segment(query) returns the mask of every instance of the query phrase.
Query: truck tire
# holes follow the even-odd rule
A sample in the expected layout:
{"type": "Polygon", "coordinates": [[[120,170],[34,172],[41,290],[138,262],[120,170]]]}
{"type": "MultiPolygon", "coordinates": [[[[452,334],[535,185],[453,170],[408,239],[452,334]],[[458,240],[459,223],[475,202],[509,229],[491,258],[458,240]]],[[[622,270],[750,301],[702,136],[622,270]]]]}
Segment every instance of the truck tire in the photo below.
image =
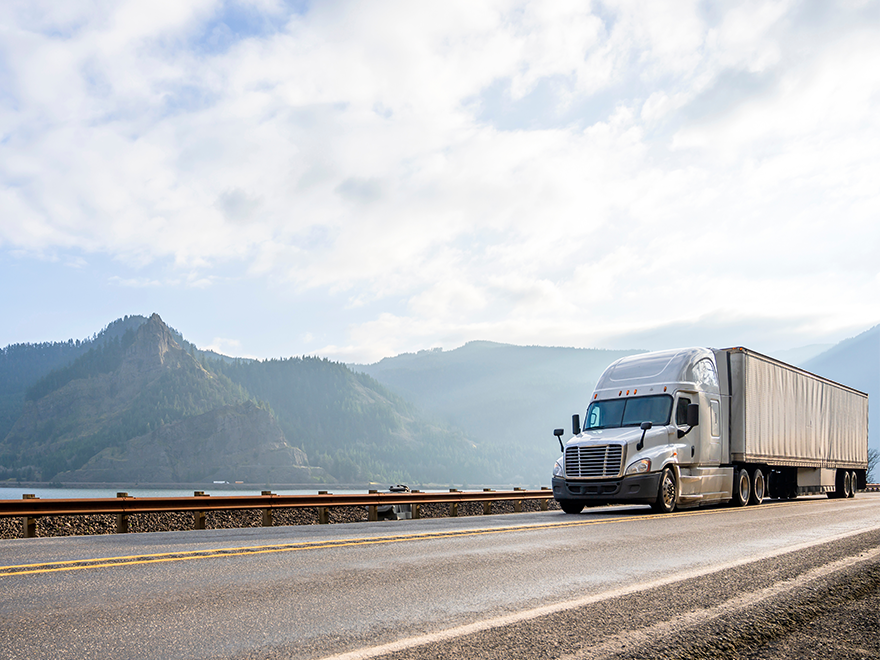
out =
{"type": "Polygon", "coordinates": [[[752,505],[757,505],[761,503],[766,495],[765,490],[766,482],[762,471],[760,468],[756,468],[751,472],[750,494],[748,503],[752,505]]]}
{"type": "Polygon", "coordinates": [[[674,471],[671,468],[667,467],[662,471],[656,500],[652,503],[652,507],[655,512],[662,513],[670,513],[675,510],[677,497],[677,488],[674,471]]]}
{"type": "Polygon", "coordinates": [[[848,479],[846,480],[848,484],[848,488],[846,492],[846,498],[853,498],[857,489],[857,475],[853,472],[847,473],[848,479]]]}
{"type": "Polygon", "coordinates": [[[847,498],[853,497],[852,496],[851,473],[847,471],[844,473],[843,486],[843,493],[842,497],[847,498]]]}
{"type": "Polygon", "coordinates": [[[744,468],[737,471],[734,478],[733,489],[733,497],[731,502],[734,506],[741,507],[748,505],[751,495],[751,478],[747,470],[744,468]]]}
{"type": "Polygon", "coordinates": [[[838,469],[835,476],[835,491],[828,493],[828,497],[836,499],[848,497],[848,494],[846,481],[847,481],[846,477],[849,476],[849,473],[838,469]]]}
{"type": "Polygon", "coordinates": [[[561,509],[567,514],[577,514],[581,512],[584,507],[584,503],[576,500],[571,500],[563,499],[558,501],[561,509]]]}

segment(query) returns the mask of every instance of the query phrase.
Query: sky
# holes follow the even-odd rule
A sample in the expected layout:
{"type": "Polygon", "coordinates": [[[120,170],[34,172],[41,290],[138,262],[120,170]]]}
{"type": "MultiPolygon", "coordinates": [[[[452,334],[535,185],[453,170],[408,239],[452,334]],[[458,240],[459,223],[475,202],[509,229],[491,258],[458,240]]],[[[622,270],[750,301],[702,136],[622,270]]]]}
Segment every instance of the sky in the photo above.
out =
{"type": "Polygon", "coordinates": [[[360,363],[433,347],[453,348],[476,339],[527,345],[660,349],[686,345],[745,346],[765,352],[840,341],[880,322],[880,1],[678,2],[372,2],[5,0],[0,12],[0,344],[86,338],[123,315],[156,313],[193,343],[231,355],[264,358],[307,354],[360,363]]]}

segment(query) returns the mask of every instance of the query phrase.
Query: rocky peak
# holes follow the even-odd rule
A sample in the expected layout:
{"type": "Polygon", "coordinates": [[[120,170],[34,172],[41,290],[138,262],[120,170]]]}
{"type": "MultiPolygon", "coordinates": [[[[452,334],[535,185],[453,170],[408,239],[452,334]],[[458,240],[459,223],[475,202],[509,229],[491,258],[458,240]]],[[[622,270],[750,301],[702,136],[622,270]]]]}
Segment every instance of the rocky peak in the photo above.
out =
{"type": "Polygon", "coordinates": [[[158,314],[153,313],[149,319],[138,328],[135,340],[128,349],[124,358],[123,367],[126,371],[133,370],[141,373],[174,366],[179,366],[181,361],[189,357],[181,348],[174,339],[170,330],[158,314]]]}

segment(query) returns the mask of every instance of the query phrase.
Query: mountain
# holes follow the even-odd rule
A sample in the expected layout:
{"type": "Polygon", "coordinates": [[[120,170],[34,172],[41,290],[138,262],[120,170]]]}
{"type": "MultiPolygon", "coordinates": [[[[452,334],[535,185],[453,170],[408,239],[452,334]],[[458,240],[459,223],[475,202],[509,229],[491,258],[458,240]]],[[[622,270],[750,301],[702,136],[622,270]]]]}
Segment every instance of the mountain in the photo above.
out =
{"type": "Polygon", "coordinates": [[[365,374],[355,374],[344,365],[315,357],[263,361],[232,359],[196,349],[154,314],[151,318],[127,317],[125,332],[108,332],[99,342],[95,336],[74,360],[70,351],[54,363],[60,365],[36,380],[23,378],[9,392],[20,401],[20,413],[0,443],[0,477],[32,480],[164,482],[232,480],[266,483],[405,481],[427,483],[460,483],[462,479],[499,478],[502,460],[471,442],[464,433],[424,414],[365,374]]]}
{"type": "Polygon", "coordinates": [[[869,445],[875,449],[880,449],[880,324],[855,337],[845,340],[801,365],[804,369],[869,394],[869,445]]]}
{"type": "Polygon", "coordinates": [[[134,330],[147,320],[145,317],[130,317],[126,316],[113,322],[100,332],[85,340],[69,340],[65,342],[48,342],[33,344],[20,343],[10,345],[0,349],[0,439],[4,438],[23,411],[26,390],[54,370],[67,366],[90,350],[102,346],[109,341],[119,339],[129,330],[134,330]]]}
{"type": "Polygon", "coordinates": [[[22,413],[0,445],[0,464],[8,471],[26,474],[29,479],[48,480],[62,472],[69,473],[80,468],[97,453],[111,446],[123,449],[127,441],[161,426],[223,406],[245,403],[249,398],[245,392],[226,378],[209,372],[175,342],[168,327],[155,314],[135,331],[130,328],[122,335],[97,345],[65,367],[51,372],[27,390],[22,413]]]}
{"type": "Polygon", "coordinates": [[[320,465],[344,482],[417,480],[423,483],[459,483],[464,480],[500,479],[502,471],[498,457],[470,441],[465,434],[444,422],[426,417],[420,409],[389,390],[366,374],[352,372],[346,365],[319,358],[306,357],[245,362],[212,363],[212,367],[246,390],[249,394],[270,406],[288,440],[305,450],[313,464],[320,465]]]}
{"type": "Polygon", "coordinates": [[[507,458],[506,479],[546,484],[559,448],[552,432],[554,428],[569,427],[572,413],[584,414],[589,397],[599,375],[614,360],[639,351],[609,350],[510,345],[484,341],[473,341],[451,351],[436,349],[401,355],[369,365],[350,365],[352,369],[368,374],[398,394],[453,425],[460,427],[476,442],[491,447],[507,458]]]}
{"type": "Polygon", "coordinates": [[[63,472],[53,477],[58,481],[100,482],[119,481],[154,483],[186,483],[241,480],[250,483],[307,483],[311,481],[328,481],[328,476],[323,469],[309,467],[304,451],[289,445],[272,413],[250,401],[242,404],[225,406],[173,423],[161,425],[147,434],[133,438],[121,446],[107,447],[94,456],[83,466],[73,471],[63,472]]]}

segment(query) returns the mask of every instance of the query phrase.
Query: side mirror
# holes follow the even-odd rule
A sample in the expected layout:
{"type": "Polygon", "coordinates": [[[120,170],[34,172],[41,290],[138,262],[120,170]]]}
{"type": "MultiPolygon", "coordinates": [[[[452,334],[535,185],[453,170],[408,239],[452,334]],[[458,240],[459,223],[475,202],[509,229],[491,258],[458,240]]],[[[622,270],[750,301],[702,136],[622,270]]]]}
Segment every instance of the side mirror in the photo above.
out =
{"type": "Polygon", "coordinates": [[[556,436],[560,446],[561,451],[564,453],[564,446],[561,437],[564,433],[564,429],[559,428],[554,430],[554,435],[556,436]]]}
{"type": "Polygon", "coordinates": [[[646,431],[651,429],[654,424],[650,421],[645,421],[640,424],[640,428],[642,431],[642,435],[636,447],[637,451],[641,451],[644,446],[644,442],[646,431]]]}
{"type": "Polygon", "coordinates": [[[695,403],[688,404],[687,413],[687,424],[692,427],[699,425],[699,404],[695,403]]]}
{"type": "Polygon", "coordinates": [[[579,416],[580,415],[576,414],[572,416],[572,429],[573,435],[577,435],[581,433],[581,430],[579,416]]]}

